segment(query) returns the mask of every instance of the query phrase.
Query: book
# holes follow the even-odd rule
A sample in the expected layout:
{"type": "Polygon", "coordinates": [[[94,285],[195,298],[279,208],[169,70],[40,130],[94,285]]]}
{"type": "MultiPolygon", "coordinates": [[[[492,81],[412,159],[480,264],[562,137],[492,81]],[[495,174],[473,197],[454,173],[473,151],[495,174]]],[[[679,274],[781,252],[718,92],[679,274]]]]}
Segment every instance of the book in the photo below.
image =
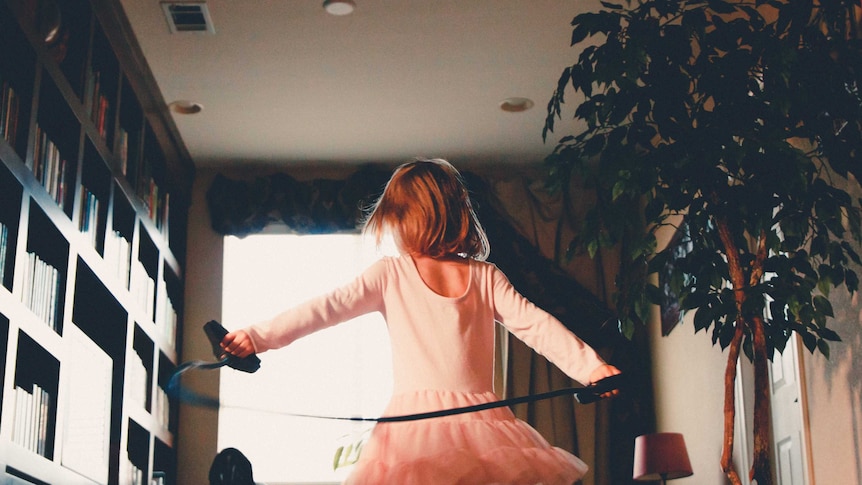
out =
{"type": "Polygon", "coordinates": [[[65,209],[66,201],[66,195],[68,191],[68,164],[57,146],[38,124],[35,129],[37,142],[35,146],[32,162],[28,164],[35,177],[51,196],[61,209],[65,209]]]}
{"type": "Polygon", "coordinates": [[[98,245],[98,231],[100,211],[100,204],[98,198],[83,185],[80,194],[82,211],[79,223],[79,230],[87,236],[90,243],[94,248],[98,245]]]}
{"type": "Polygon", "coordinates": [[[15,386],[15,402],[12,437],[12,442],[31,452],[45,456],[48,448],[48,421],[52,402],[51,395],[36,382],[31,385],[15,386]]]}
{"type": "Polygon", "coordinates": [[[23,303],[41,320],[47,324],[55,331],[59,331],[60,325],[60,310],[59,306],[60,294],[60,273],[56,268],[44,261],[36,253],[28,252],[27,264],[24,269],[23,288],[23,303]]]}
{"type": "Polygon", "coordinates": [[[20,101],[14,90],[8,81],[0,79],[0,137],[6,139],[10,144],[14,144],[17,136],[18,113],[20,101]]]}
{"type": "Polygon", "coordinates": [[[0,285],[2,285],[5,279],[5,272],[8,248],[8,227],[1,222],[0,223],[0,285]]]}

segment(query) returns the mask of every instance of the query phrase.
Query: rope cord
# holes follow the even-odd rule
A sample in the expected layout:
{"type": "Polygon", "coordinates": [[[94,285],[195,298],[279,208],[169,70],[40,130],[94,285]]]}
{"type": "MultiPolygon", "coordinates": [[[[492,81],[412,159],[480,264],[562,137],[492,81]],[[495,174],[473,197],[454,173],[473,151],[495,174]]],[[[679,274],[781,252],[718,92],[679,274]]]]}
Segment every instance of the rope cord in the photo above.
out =
{"type": "Polygon", "coordinates": [[[414,421],[468,413],[544,400],[567,395],[574,395],[578,403],[585,404],[601,400],[602,395],[622,387],[624,379],[623,375],[616,375],[601,380],[590,386],[578,388],[570,387],[537,394],[516,397],[480,404],[405,415],[374,417],[350,416],[335,416],[306,414],[239,406],[221,403],[219,399],[199,394],[185,388],[179,383],[181,374],[193,369],[214,370],[228,365],[229,357],[216,362],[192,361],[180,365],[171,377],[167,387],[167,393],[191,405],[215,409],[226,408],[295,417],[333,420],[386,423],[414,421]]]}

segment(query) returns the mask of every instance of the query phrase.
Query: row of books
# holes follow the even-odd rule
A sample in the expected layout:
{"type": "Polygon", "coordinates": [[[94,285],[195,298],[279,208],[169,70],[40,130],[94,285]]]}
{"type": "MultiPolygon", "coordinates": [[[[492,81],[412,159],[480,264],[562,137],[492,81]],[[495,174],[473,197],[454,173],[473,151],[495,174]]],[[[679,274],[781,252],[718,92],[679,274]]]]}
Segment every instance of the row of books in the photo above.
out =
{"type": "MultiPolygon", "coordinates": [[[[136,185],[136,192],[138,196],[143,202],[146,209],[148,218],[153,221],[164,237],[168,237],[168,232],[169,223],[168,219],[170,210],[170,194],[160,189],[154,178],[145,173],[142,173],[136,185]]],[[[145,160],[144,166],[149,166],[145,160]]]]}
{"type": "Polygon", "coordinates": [[[162,305],[161,319],[157,322],[157,326],[160,331],[165,343],[169,348],[173,348],[176,343],[176,336],[178,320],[178,316],[175,308],[169,296],[166,295],[166,291],[159,294],[162,305]]]}
{"type": "Polygon", "coordinates": [[[115,154],[119,160],[121,173],[125,176],[127,174],[129,157],[129,133],[121,125],[118,129],[116,153],[115,154]]]}
{"type": "Polygon", "coordinates": [[[15,403],[12,442],[32,452],[46,457],[48,442],[48,421],[51,403],[51,396],[45,389],[34,383],[31,388],[15,387],[15,403]]]}
{"type": "Polygon", "coordinates": [[[91,70],[87,75],[85,90],[86,90],[85,97],[90,103],[90,116],[96,127],[98,132],[102,135],[103,138],[107,138],[108,130],[108,126],[110,122],[110,104],[107,96],[103,93],[102,86],[101,72],[91,70]]]}
{"type": "Polygon", "coordinates": [[[147,485],[145,471],[139,468],[127,457],[124,464],[121,464],[121,469],[119,483],[126,485],[147,485]]]}
{"type": "Polygon", "coordinates": [[[57,268],[44,261],[36,254],[28,251],[28,261],[24,273],[23,286],[24,290],[23,295],[24,304],[39,318],[59,333],[60,328],[61,314],[59,306],[61,299],[61,286],[60,273],[57,268]]]}
{"type": "Polygon", "coordinates": [[[17,136],[18,115],[20,102],[18,97],[11,85],[7,81],[0,79],[0,137],[4,138],[10,143],[14,143],[17,136]]]}
{"type": "Polygon", "coordinates": [[[155,281],[147,272],[143,264],[137,259],[133,259],[130,284],[130,290],[133,299],[138,305],[140,309],[144,311],[144,315],[151,321],[155,321],[155,298],[156,290],[155,281]]]}
{"type": "Polygon", "coordinates": [[[67,161],[55,144],[37,124],[36,131],[36,145],[33,157],[31,169],[34,175],[62,209],[64,209],[67,191],[69,187],[67,161]]]}
{"type": "Polygon", "coordinates": [[[103,259],[109,266],[114,268],[114,275],[124,288],[129,288],[131,264],[131,244],[119,231],[114,231],[106,235],[103,259]]]}
{"type": "Polygon", "coordinates": [[[169,425],[170,415],[170,403],[168,394],[162,387],[158,386],[156,388],[156,393],[153,405],[152,415],[163,428],[167,429],[169,425]]]}
{"type": "MultiPolygon", "coordinates": [[[[146,408],[146,403],[149,390],[149,374],[146,365],[137,353],[135,352],[129,362],[128,391],[128,395],[131,400],[139,405],[142,409],[146,408]]],[[[155,396],[153,400],[151,414],[162,427],[167,428],[169,423],[170,413],[170,402],[167,392],[161,387],[157,385],[155,396]]]]}
{"type": "Polygon", "coordinates": [[[0,285],[2,285],[5,278],[5,272],[8,248],[8,227],[1,222],[0,223],[0,285]]]}
{"type": "Polygon", "coordinates": [[[100,211],[100,203],[97,197],[85,187],[82,187],[81,194],[81,205],[82,211],[79,224],[79,230],[87,236],[90,243],[94,248],[98,245],[98,231],[100,211]]]}
{"type": "Polygon", "coordinates": [[[133,352],[128,360],[127,366],[128,372],[127,396],[134,402],[138,404],[142,408],[146,408],[147,401],[147,397],[149,393],[149,373],[143,360],[137,352],[133,352]]]}

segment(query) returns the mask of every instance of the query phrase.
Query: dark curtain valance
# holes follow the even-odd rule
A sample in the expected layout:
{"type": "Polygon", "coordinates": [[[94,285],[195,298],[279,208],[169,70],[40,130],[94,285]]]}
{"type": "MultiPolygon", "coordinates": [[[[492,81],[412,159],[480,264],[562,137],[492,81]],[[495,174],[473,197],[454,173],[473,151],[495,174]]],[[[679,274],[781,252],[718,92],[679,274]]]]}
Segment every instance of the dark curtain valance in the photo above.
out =
{"type": "Polygon", "coordinates": [[[278,173],[249,180],[234,180],[218,173],[207,193],[207,200],[213,229],[220,234],[241,237],[258,232],[271,223],[282,223],[294,232],[302,234],[322,234],[357,229],[361,223],[364,208],[368,207],[382,190],[389,176],[388,172],[372,169],[361,169],[345,180],[316,179],[308,182],[301,182],[286,174],[278,173]]]}
{"type": "MultiPolygon", "coordinates": [[[[381,193],[391,173],[367,167],[356,172],[344,180],[317,179],[301,183],[287,174],[278,173],[249,180],[234,180],[220,174],[216,176],[207,194],[212,226],[215,231],[224,235],[244,236],[258,232],[271,223],[284,223],[293,233],[316,234],[355,230],[360,227],[365,211],[381,193]]],[[[500,211],[487,184],[479,177],[471,173],[464,173],[464,178],[473,199],[478,217],[486,229],[492,250],[489,259],[504,272],[519,291],[539,306],[549,311],[590,344],[597,347],[606,346],[618,338],[611,313],[600,300],[540,253],[538,249],[519,233],[500,211]]]]}

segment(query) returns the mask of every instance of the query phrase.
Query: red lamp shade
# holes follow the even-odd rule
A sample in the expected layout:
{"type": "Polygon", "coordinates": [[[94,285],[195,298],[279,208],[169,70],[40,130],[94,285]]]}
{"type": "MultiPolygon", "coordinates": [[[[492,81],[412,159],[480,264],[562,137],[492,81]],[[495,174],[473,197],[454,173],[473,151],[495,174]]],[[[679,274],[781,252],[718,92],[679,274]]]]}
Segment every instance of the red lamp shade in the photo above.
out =
{"type": "Polygon", "coordinates": [[[693,472],[687,452],[683,435],[679,433],[656,433],[638,436],[635,441],[634,463],[633,470],[633,479],[637,481],[649,481],[674,479],[691,476],[693,472]]]}

